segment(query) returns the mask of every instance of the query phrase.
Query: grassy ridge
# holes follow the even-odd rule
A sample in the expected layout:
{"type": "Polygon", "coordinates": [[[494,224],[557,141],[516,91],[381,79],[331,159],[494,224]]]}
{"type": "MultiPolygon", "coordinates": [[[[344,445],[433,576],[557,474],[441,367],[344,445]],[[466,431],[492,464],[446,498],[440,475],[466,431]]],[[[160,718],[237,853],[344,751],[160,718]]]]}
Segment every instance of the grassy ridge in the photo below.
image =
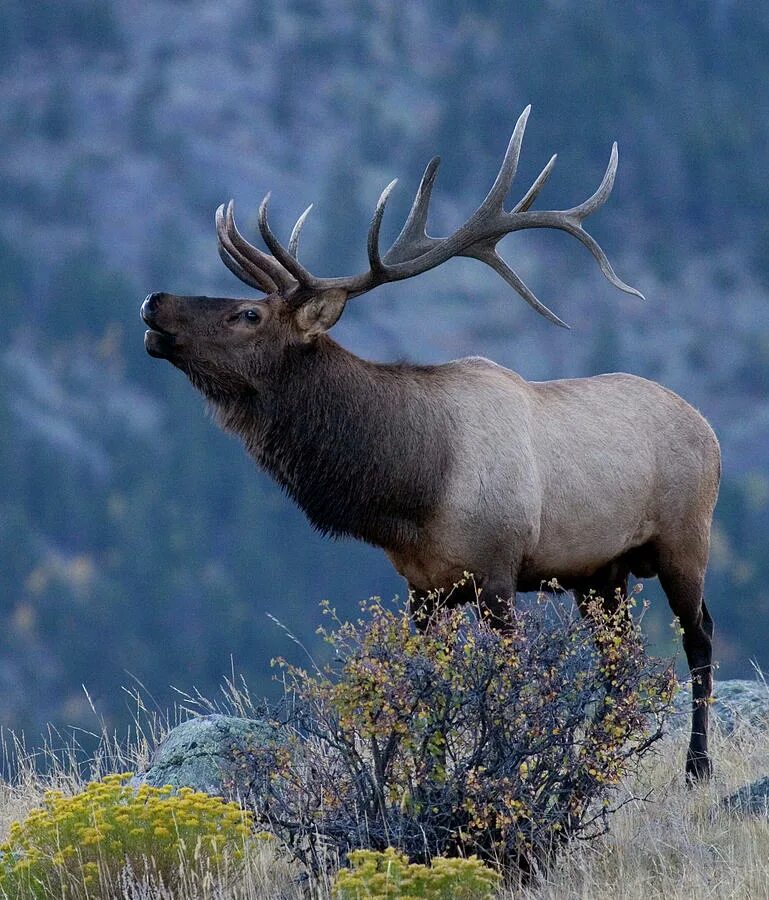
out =
{"type": "MultiPolygon", "coordinates": [[[[729,736],[715,727],[714,746],[717,773],[711,785],[688,791],[683,780],[685,741],[681,732],[665,738],[653,760],[633,783],[620,786],[618,798],[629,800],[611,819],[611,833],[591,844],[574,844],[549,874],[530,886],[512,885],[500,892],[500,899],[559,900],[566,898],[585,900],[645,900],[658,897],[672,900],[695,897],[724,898],[769,898],[769,820],[734,816],[719,808],[719,800],[741,786],[769,772],[769,750],[764,729],[740,722],[729,736]]],[[[139,741],[127,751],[105,741],[104,751],[94,770],[82,776],[76,773],[70,759],[59,762],[45,778],[35,773],[31,756],[16,748],[19,772],[14,784],[0,784],[0,839],[5,839],[12,821],[20,819],[41,803],[43,791],[51,787],[77,792],[87,779],[115,768],[138,767],[146,757],[147,743],[139,741]]],[[[175,895],[174,900],[297,898],[305,896],[299,873],[267,846],[252,852],[241,878],[223,889],[213,872],[207,884],[191,884],[188,892],[175,895]]],[[[154,900],[168,896],[146,887],[130,895],[133,900],[154,900]]],[[[331,897],[329,884],[320,886],[319,898],[331,897]]],[[[129,897],[121,891],[100,896],[129,897]]]]}

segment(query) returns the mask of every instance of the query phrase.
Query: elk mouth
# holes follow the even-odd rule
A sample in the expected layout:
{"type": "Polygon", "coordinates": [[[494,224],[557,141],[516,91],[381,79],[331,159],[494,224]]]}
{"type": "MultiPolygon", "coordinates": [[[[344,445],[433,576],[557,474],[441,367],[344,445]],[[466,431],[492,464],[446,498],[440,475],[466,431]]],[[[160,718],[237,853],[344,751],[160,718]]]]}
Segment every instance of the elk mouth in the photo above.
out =
{"type": "Polygon", "coordinates": [[[169,358],[176,341],[176,335],[162,327],[154,321],[153,310],[146,300],[141,309],[141,317],[150,330],[145,331],[144,342],[145,348],[148,354],[157,358],[169,358]]]}
{"type": "Polygon", "coordinates": [[[148,354],[156,358],[170,358],[176,341],[176,336],[166,331],[155,328],[151,328],[145,332],[144,341],[145,349],[148,354]]]}

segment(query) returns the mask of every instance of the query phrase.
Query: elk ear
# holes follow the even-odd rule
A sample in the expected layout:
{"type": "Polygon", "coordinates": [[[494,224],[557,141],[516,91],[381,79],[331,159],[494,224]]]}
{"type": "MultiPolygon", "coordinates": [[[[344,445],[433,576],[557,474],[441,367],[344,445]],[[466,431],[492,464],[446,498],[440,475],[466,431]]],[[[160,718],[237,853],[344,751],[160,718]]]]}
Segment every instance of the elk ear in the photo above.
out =
{"type": "Polygon", "coordinates": [[[345,307],[348,297],[348,292],[342,289],[331,289],[318,294],[299,308],[295,314],[295,322],[305,342],[309,342],[332,327],[339,319],[345,307]]]}

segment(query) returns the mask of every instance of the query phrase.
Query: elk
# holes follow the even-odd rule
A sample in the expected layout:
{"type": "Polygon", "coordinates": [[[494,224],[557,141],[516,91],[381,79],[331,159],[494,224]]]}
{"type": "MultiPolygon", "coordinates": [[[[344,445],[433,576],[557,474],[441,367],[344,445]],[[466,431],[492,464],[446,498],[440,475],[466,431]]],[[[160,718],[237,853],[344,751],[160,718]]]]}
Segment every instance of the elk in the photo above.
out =
{"type": "Polygon", "coordinates": [[[560,229],[585,244],[609,282],[624,292],[642,295],[617,277],[603,250],[582,223],[607,201],[618,169],[616,142],[601,184],[592,196],[572,209],[540,211],[530,209],[554,169],[554,155],[511,211],[503,205],[515,175],[529,108],[519,117],[498,175],[485,200],[461,227],[442,239],[426,233],[428,209],[439,158],[428,164],[401,232],[384,256],[379,247],[380,226],[394,181],[381,194],[367,235],[368,271],[347,277],[316,277],[298,259],[299,234],[311,207],[300,216],[285,247],[268,225],[268,193],[259,209],[259,229],[269,254],[247,242],[235,225],[232,200],[215,212],[220,257],[241,281],[267,296],[260,299],[235,299],[151,293],[142,304],[146,351],[177,366],[209,401],[220,426],[242,438],[249,453],[303,510],[314,527],[324,533],[351,536],[383,548],[409,586],[412,612],[429,603],[435,589],[448,591],[467,572],[473,573],[486,614],[503,627],[517,591],[532,591],[554,577],[584,605],[592,590],[608,603],[627,590],[628,576],[658,577],[679,622],[692,679],[692,732],[685,766],[689,781],[707,779],[712,771],[707,748],[708,704],[712,687],[712,622],[702,594],[720,473],[719,445],[706,420],[680,397],[656,383],[626,373],[532,383],[486,359],[475,356],[438,365],[374,363],[350,353],[327,335],[351,299],[385,283],[411,278],[460,255],[489,265],[535,310],[557,325],[566,325],[542,303],[498,254],[496,244],[511,232],[532,228],[560,229]]]}

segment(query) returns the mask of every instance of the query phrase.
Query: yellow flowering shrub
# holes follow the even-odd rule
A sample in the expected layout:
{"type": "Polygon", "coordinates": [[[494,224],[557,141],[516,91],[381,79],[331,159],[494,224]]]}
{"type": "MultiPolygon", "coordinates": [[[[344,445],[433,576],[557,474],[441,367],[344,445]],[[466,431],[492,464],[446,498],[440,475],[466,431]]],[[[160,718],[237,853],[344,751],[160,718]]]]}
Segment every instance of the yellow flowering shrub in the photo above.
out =
{"type": "Polygon", "coordinates": [[[409,863],[407,857],[393,848],[388,848],[382,852],[363,850],[354,851],[349,854],[350,868],[339,871],[331,895],[340,900],[361,900],[365,898],[388,900],[399,898],[424,898],[428,900],[486,900],[493,897],[501,876],[473,856],[467,859],[435,857],[430,866],[409,863]]]}
{"type": "Polygon", "coordinates": [[[0,897],[10,900],[36,900],[49,897],[74,898],[100,897],[99,886],[115,887],[127,866],[138,877],[146,877],[172,890],[182,873],[196,867],[203,871],[220,870],[237,865],[252,832],[252,816],[237,805],[185,787],[175,792],[170,786],[159,788],[142,785],[136,790],[128,783],[133,773],[111,775],[88,784],[85,791],[69,797],[58,791],[46,791],[42,808],[32,811],[23,823],[13,822],[7,841],[0,846],[0,897]]]}

